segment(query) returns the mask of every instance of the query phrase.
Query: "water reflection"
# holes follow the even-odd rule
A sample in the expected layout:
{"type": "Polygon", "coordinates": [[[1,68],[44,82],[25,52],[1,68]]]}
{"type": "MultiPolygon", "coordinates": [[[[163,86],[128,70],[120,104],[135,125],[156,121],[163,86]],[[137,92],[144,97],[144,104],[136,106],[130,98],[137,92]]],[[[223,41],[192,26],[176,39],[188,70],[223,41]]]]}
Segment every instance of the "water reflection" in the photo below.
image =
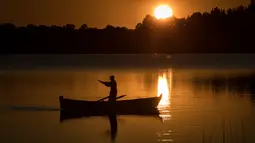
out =
{"type": "Polygon", "coordinates": [[[146,118],[153,118],[158,120],[159,118],[159,113],[153,112],[153,113],[151,112],[147,114],[145,110],[143,113],[139,114],[134,114],[120,115],[117,116],[116,112],[112,112],[107,114],[88,114],[85,112],[79,112],[71,111],[73,112],[62,110],[60,110],[60,123],[61,123],[75,119],[85,119],[85,120],[90,118],[91,117],[107,117],[109,121],[110,129],[110,135],[108,131],[107,132],[108,135],[110,136],[112,142],[115,142],[117,137],[118,127],[118,117],[121,116],[132,117],[132,116],[136,118],[141,118],[139,117],[146,118]]]}
{"type": "Polygon", "coordinates": [[[111,141],[115,142],[117,135],[117,129],[118,123],[117,122],[117,118],[116,114],[109,114],[108,116],[110,124],[111,132],[111,141]]]}
{"type": "Polygon", "coordinates": [[[159,104],[159,107],[164,107],[169,106],[170,102],[169,90],[169,86],[168,81],[166,75],[166,73],[161,74],[163,75],[159,75],[158,80],[158,97],[161,93],[163,95],[161,100],[159,104]]]}
{"type": "Polygon", "coordinates": [[[255,102],[255,75],[254,70],[248,73],[242,71],[237,73],[232,70],[222,72],[217,69],[207,70],[174,69],[159,72],[156,70],[150,71],[146,70],[140,71],[119,71],[117,72],[121,94],[127,94],[129,98],[148,97],[163,93],[163,97],[158,107],[160,114],[164,122],[160,124],[158,116],[153,118],[137,116],[125,116],[125,123],[121,125],[121,121],[115,116],[106,116],[106,120],[101,120],[102,117],[85,118],[74,121],[68,122],[67,125],[55,126],[55,120],[60,115],[53,112],[17,112],[17,110],[33,110],[45,110],[45,107],[54,107],[49,110],[58,109],[59,104],[56,98],[62,93],[72,98],[83,99],[96,100],[97,96],[104,95],[109,91],[96,85],[95,80],[108,76],[107,71],[99,71],[93,72],[84,71],[78,72],[74,71],[70,72],[58,71],[42,72],[44,71],[32,72],[14,73],[7,76],[3,75],[0,82],[2,88],[0,89],[1,97],[0,103],[9,103],[6,105],[12,105],[16,112],[1,112],[1,119],[2,134],[0,138],[1,142],[18,142],[11,139],[23,139],[28,142],[32,139],[31,134],[36,137],[34,140],[41,140],[47,142],[54,137],[61,142],[71,142],[67,139],[77,139],[77,142],[95,142],[94,139],[100,142],[114,141],[123,143],[136,142],[153,142],[157,141],[164,142],[183,142],[196,143],[202,142],[202,136],[206,142],[216,142],[222,140],[222,120],[225,119],[226,123],[225,128],[226,138],[230,138],[234,142],[241,142],[241,132],[244,132],[247,142],[254,142],[254,136],[253,131],[255,127],[254,118],[255,120],[254,104],[250,104],[251,101],[255,102]],[[108,129],[107,140],[98,134],[103,132],[108,129]],[[244,131],[241,130],[241,120],[244,120],[244,131]],[[87,82],[92,84],[87,86],[87,82]],[[15,132],[12,131],[15,126],[15,132]],[[35,127],[38,129],[35,133],[35,127]]]}
{"type": "Polygon", "coordinates": [[[163,130],[157,133],[157,134],[159,138],[158,141],[165,142],[172,142],[173,140],[171,137],[172,131],[170,130],[163,130]]]}
{"type": "Polygon", "coordinates": [[[159,74],[158,79],[158,97],[161,93],[163,95],[161,100],[158,106],[158,108],[160,111],[160,117],[164,120],[162,121],[169,120],[170,120],[171,117],[170,112],[171,97],[172,83],[172,71],[170,70],[159,74]]]}
{"type": "MultiPolygon", "coordinates": [[[[158,106],[159,112],[160,110],[160,115],[159,115],[162,119],[163,122],[167,120],[171,120],[172,116],[170,112],[171,100],[172,82],[172,73],[171,69],[167,71],[165,71],[159,74],[158,79],[158,97],[161,93],[163,95],[161,100],[158,106]]],[[[165,142],[172,142],[173,140],[171,136],[171,134],[172,130],[166,129],[168,130],[162,130],[158,131],[157,135],[158,137],[158,141],[165,142]]]]}
{"type": "Polygon", "coordinates": [[[255,74],[253,73],[249,74],[239,75],[230,76],[222,74],[215,75],[205,78],[207,77],[197,77],[192,80],[196,89],[201,89],[202,86],[208,88],[214,93],[212,94],[216,96],[221,94],[219,93],[228,92],[229,94],[230,95],[237,95],[241,97],[245,96],[249,96],[251,100],[252,103],[255,103],[255,74]]]}
{"type": "MultiPolygon", "coordinates": [[[[117,117],[116,113],[112,112],[113,113],[109,113],[109,114],[104,116],[104,117],[108,117],[108,118],[110,125],[110,133],[111,141],[114,142],[115,142],[117,136],[118,126],[117,117]]],[[[64,110],[61,110],[60,113],[60,123],[63,123],[65,121],[74,119],[87,118],[91,117],[90,115],[83,113],[68,112],[64,110]]],[[[101,117],[103,117],[102,115],[101,117]]]]}

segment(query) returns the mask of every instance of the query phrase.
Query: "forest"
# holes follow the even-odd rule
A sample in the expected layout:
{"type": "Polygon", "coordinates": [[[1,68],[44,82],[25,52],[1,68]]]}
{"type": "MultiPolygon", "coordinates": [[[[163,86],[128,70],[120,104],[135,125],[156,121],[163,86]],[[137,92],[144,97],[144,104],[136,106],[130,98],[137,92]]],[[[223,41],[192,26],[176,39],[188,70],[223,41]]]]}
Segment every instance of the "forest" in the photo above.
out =
{"type": "Polygon", "coordinates": [[[150,15],[146,15],[144,19],[133,29],[129,29],[125,27],[116,27],[109,25],[101,29],[88,27],[85,23],[80,28],[72,24],[68,24],[61,26],[54,25],[50,26],[30,24],[22,27],[18,27],[11,23],[4,23],[0,24],[1,49],[1,53],[7,54],[22,53],[62,53],[71,54],[75,53],[84,54],[132,54],[165,53],[173,54],[176,53],[251,53],[255,52],[254,40],[255,26],[255,4],[249,4],[251,5],[227,9],[221,9],[217,7],[208,12],[196,12],[184,18],[178,18],[174,17],[159,20],[150,15]]]}

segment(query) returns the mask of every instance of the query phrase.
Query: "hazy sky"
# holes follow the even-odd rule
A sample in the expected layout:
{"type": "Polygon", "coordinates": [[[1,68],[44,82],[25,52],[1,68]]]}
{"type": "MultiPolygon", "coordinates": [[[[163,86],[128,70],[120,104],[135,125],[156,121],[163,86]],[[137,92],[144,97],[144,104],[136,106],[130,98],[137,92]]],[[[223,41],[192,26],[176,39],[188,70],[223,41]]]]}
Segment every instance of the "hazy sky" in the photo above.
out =
{"type": "Polygon", "coordinates": [[[249,0],[0,0],[0,23],[7,22],[11,22],[17,25],[22,25],[33,24],[40,25],[38,24],[49,25],[63,25],[69,23],[74,24],[79,28],[84,22],[90,27],[94,27],[103,28],[108,24],[116,26],[124,26],[130,28],[134,28],[137,23],[142,21],[146,14],[152,14],[155,7],[160,4],[167,4],[172,7],[175,17],[185,17],[192,13],[196,11],[207,11],[217,6],[221,8],[225,8],[234,7],[241,5],[245,5],[246,6],[249,2],[249,0]]]}

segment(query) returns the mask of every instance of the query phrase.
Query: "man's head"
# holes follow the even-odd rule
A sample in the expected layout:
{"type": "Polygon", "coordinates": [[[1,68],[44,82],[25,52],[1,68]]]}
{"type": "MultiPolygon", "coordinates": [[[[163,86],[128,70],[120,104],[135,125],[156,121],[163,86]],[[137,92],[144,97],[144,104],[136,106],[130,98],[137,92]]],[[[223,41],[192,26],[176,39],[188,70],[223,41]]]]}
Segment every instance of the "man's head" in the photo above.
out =
{"type": "Polygon", "coordinates": [[[111,81],[115,79],[113,74],[112,76],[111,74],[110,79],[111,81]]]}

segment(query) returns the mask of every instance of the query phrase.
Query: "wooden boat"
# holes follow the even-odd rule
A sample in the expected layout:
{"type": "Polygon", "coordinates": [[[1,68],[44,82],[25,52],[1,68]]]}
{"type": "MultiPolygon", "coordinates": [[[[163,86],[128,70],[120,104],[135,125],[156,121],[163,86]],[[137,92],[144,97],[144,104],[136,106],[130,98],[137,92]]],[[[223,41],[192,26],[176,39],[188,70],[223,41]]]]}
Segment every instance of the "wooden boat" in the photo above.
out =
{"type": "Polygon", "coordinates": [[[125,115],[148,115],[159,114],[157,107],[162,97],[162,95],[158,96],[160,97],[141,98],[137,99],[123,100],[119,100],[114,103],[111,103],[107,101],[101,101],[103,102],[95,101],[78,100],[72,99],[66,99],[62,96],[59,97],[61,111],[63,116],[67,117],[70,116],[101,116],[110,114],[125,115]]]}

